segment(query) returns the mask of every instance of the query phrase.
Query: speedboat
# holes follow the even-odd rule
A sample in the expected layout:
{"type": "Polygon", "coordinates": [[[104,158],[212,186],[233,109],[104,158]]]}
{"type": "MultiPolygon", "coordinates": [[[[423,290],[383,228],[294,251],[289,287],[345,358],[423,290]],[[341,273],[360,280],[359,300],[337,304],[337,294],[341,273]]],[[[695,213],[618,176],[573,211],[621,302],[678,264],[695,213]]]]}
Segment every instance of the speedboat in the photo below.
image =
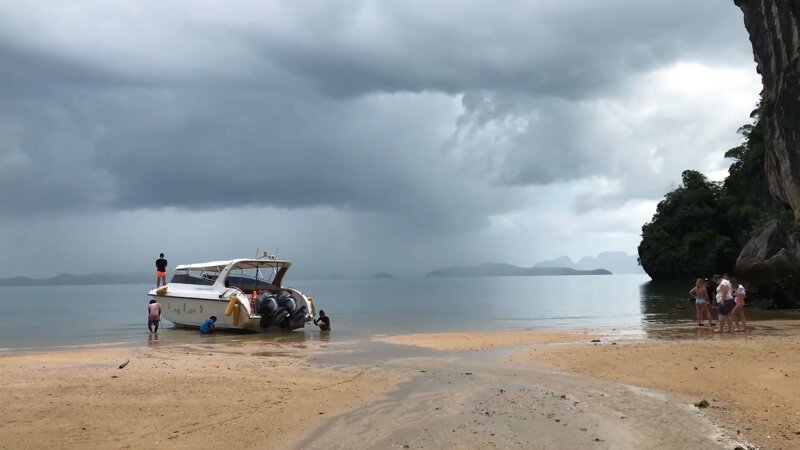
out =
{"type": "Polygon", "coordinates": [[[282,281],[292,262],[266,257],[181,265],[177,266],[169,283],[147,293],[162,305],[162,318],[182,327],[198,327],[213,315],[217,317],[216,328],[248,330],[257,332],[273,329],[291,330],[301,328],[315,316],[316,311],[311,297],[294,288],[282,286],[282,281]]]}

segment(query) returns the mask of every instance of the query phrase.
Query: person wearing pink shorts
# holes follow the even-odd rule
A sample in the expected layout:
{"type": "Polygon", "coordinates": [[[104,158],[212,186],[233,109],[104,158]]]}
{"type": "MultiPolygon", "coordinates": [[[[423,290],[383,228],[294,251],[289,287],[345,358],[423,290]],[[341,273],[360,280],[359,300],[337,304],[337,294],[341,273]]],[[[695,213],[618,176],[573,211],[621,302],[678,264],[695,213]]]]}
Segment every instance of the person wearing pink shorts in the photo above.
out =
{"type": "Polygon", "coordinates": [[[157,279],[156,288],[167,284],[166,283],[167,268],[168,262],[164,257],[164,253],[160,253],[160,257],[156,261],[156,277],[157,279]]]}
{"type": "Polygon", "coordinates": [[[731,313],[731,315],[736,327],[734,331],[738,332],[742,332],[746,331],[746,319],[744,313],[746,291],[743,285],[741,285],[735,277],[731,279],[732,290],[734,297],[735,305],[731,313]]]}

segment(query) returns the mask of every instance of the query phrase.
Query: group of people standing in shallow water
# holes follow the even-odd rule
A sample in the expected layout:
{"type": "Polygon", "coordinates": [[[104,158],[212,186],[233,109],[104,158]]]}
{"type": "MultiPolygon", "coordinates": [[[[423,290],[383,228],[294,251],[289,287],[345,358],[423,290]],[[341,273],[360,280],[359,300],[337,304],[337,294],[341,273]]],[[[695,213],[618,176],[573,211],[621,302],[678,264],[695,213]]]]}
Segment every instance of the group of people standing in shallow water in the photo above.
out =
{"type": "Polygon", "coordinates": [[[718,310],[718,320],[719,326],[713,331],[720,332],[730,332],[742,332],[746,330],[746,321],[744,313],[746,290],[736,278],[730,278],[728,274],[722,275],[713,275],[712,280],[717,285],[714,292],[708,279],[697,279],[695,285],[689,292],[695,303],[698,326],[702,326],[704,317],[708,318],[709,327],[713,325],[711,310],[711,298],[713,297],[718,310]]]}

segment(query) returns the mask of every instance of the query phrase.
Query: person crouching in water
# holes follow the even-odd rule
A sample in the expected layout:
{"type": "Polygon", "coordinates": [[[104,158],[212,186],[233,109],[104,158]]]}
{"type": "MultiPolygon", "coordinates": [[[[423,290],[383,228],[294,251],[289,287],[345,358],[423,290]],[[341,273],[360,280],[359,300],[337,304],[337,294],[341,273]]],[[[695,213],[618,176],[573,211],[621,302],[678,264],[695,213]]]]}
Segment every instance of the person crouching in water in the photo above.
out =
{"type": "Polygon", "coordinates": [[[151,299],[148,306],[148,328],[151,333],[157,333],[160,322],[161,312],[161,306],[155,299],[151,299]]]}
{"type": "Polygon", "coordinates": [[[330,318],[325,314],[324,310],[319,310],[319,317],[312,322],[320,327],[320,331],[330,331],[331,329],[330,322],[330,318]]]}
{"type": "Polygon", "coordinates": [[[710,304],[707,288],[704,279],[698,278],[694,287],[688,293],[695,299],[696,315],[698,323],[698,326],[702,326],[703,316],[707,315],[709,323],[709,326],[713,326],[710,304]]]}
{"type": "Polygon", "coordinates": [[[210,318],[205,321],[201,325],[199,330],[201,334],[212,334],[215,330],[215,322],[217,321],[217,317],[212,315],[210,318]]]}
{"type": "Polygon", "coordinates": [[[731,313],[731,316],[736,325],[735,332],[742,332],[746,331],[746,321],[744,313],[746,291],[743,285],[740,284],[736,278],[732,278],[731,282],[735,305],[731,313]],[[740,324],[740,319],[741,321],[741,327],[740,324]]]}

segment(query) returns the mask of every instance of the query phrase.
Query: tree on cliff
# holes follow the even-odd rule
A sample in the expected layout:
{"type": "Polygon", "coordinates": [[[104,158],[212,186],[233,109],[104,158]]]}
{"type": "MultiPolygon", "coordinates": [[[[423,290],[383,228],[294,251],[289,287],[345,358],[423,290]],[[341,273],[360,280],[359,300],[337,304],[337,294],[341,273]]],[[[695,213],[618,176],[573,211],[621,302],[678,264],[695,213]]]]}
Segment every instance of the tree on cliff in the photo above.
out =
{"type": "Polygon", "coordinates": [[[721,262],[735,259],[729,238],[720,233],[724,220],[720,213],[719,202],[722,188],[719,184],[708,180],[703,174],[692,170],[685,170],[682,175],[682,185],[667,194],[658,205],[653,220],[642,227],[642,241],[638,248],[640,264],[653,279],[664,278],[692,277],[704,274],[710,274],[717,270],[721,262]]]}
{"type": "Polygon", "coordinates": [[[737,256],[755,231],[770,218],[775,217],[784,209],[770,194],[764,167],[765,150],[761,114],[761,105],[750,114],[754,123],[740,127],[739,132],[744,138],[742,145],[729,150],[724,157],[733,159],[728,176],[722,183],[711,182],[699,172],[688,170],[683,172],[681,186],[666,195],[658,205],[653,220],[642,227],[642,241],[639,247],[639,261],[645,271],[654,279],[685,278],[724,272],[733,272],[737,256]]]}

